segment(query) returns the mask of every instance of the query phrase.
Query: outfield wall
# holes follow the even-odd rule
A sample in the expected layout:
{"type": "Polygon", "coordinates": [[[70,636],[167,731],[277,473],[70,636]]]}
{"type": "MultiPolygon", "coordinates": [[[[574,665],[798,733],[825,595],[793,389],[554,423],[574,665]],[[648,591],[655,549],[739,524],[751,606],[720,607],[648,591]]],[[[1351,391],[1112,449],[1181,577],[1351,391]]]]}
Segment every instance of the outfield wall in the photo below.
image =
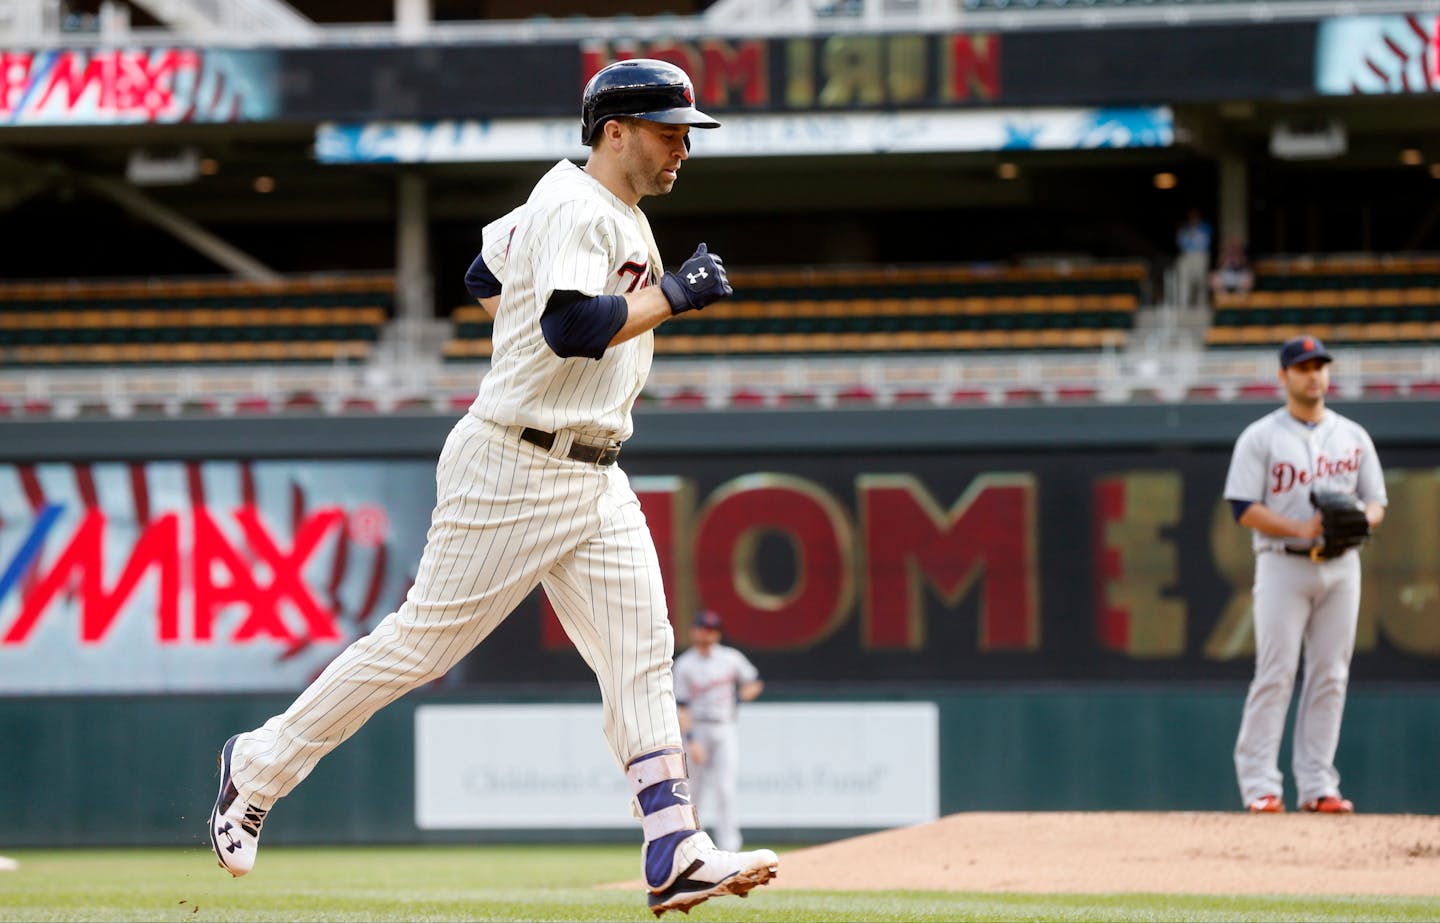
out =
{"type": "MultiPolygon", "coordinates": [[[[1242,684],[1208,688],[988,688],[890,697],[885,701],[933,701],[939,708],[939,816],[962,811],[1059,810],[1228,810],[1240,807],[1230,757],[1244,693],[1242,684]]],[[[216,792],[216,749],[229,734],[260,723],[289,702],[285,696],[193,698],[53,698],[0,700],[0,737],[7,743],[0,764],[0,840],[9,848],[70,845],[204,845],[204,822],[216,792]]],[[[321,764],[272,816],[265,838],[272,844],[631,840],[639,834],[627,820],[614,826],[425,830],[416,823],[415,710],[422,705],[469,703],[476,699],[422,691],[387,708],[321,764]]],[[[1440,694],[1372,685],[1352,691],[1338,761],[1345,791],[1366,812],[1440,814],[1440,792],[1432,769],[1440,763],[1440,694]]],[[[757,821],[745,825],[752,842],[830,839],[871,828],[828,825],[774,828],[757,821]]],[[[740,802],[763,797],[764,782],[742,768],[740,802]]],[[[504,748],[507,741],[474,741],[476,748],[504,748]]],[[[613,804],[617,817],[626,813],[622,795],[613,804]]],[[[1281,757],[1288,767],[1288,740],[1281,757]]]]}
{"type": "MultiPolygon", "coordinates": [[[[1250,668],[1248,542],[1219,497],[1231,441],[1266,405],[1192,405],[643,414],[624,460],[657,538],[678,638],[702,603],[726,611],[730,639],[750,654],[770,684],[762,704],[935,702],[933,755],[934,810],[1231,809],[1238,800],[1229,759],[1250,668]]],[[[214,786],[214,752],[225,737],[279,712],[318,669],[404,597],[433,503],[433,464],[451,417],[0,423],[0,845],[197,842],[214,786]]],[[[1339,763],[1346,793],[1368,811],[1439,813],[1440,611],[1432,549],[1440,546],[1440,407],[1426,401],[1339,405],[1373,432],[1392,496],[1391,516],[1364,557],[1366,587],[1339,763]]],[[[382,712],[288,800],[267,835],[275,843],[629,837],[628,820],[538,827],[503,811],[475,827],[417,824],[416,707],[428,704],[581,704],[595,701],[592,682],[537,593],[451,675],[382,712]]],[[[905,752],[906,740],[859,747],[835,734],[752,781],[752,805],[805,777],[834,786],[819,809],[868,830],[882,817],[909,817],[879,763],[872,778],[843,772],[872,751],[905,752]]],[[[763,834],[800,841],[849,831],[799,820],[763,834]]],[[[548,802],[573,779],[521,780],[509,791],[548,802]]],[[[483,756],[506,745],[477,740],[470,749],[483,756]]]]}

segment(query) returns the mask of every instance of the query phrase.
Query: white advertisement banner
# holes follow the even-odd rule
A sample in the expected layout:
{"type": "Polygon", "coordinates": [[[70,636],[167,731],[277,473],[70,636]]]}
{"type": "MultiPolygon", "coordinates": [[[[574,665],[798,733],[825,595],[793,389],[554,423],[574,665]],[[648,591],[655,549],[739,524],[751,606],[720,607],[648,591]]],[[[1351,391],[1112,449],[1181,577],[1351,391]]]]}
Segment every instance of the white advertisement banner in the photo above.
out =
{"type": "MultiPolygon", "coordinates": [[[[1170,146],[1174,139],[1173,114],[1167,107],[1099,109],[1047,109],[865,113],[812,113],[728,116],[720,131],[692,131],[691,136],[696,154],[727,157],[1022,150],[1063,150],[1170,146]]],[[[518,119],[498,121],[323,123],[317,129],[314,154],[324,163],[417,163],[584,159],[588,150],[580,143],[577,119],[518,119]]]]}
{"type": "MultiPolygon", "coordinates": [[[[416,825],[422,829],[601,829],[634,827],[628,783],[602,737],[602,707],[596,705],[424,705],[416,709],[416,825]]],[[[939,708],[928,702],[900,703],[753,703],[743,706],[739,719],[738,814],[742,827],[785,828],[885,828],[929,822],[939,817],[939,708]]]]}

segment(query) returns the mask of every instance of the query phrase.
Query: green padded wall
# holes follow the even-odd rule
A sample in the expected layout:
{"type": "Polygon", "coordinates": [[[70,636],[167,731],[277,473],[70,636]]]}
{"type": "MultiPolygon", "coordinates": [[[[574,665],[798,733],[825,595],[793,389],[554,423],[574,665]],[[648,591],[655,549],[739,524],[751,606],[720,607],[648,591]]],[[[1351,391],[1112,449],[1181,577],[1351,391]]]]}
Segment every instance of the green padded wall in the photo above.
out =
{"type": "MultiPolygon", "coordinates": [[[[941,709],[941,811],[1239,810],[1230,756],[1245,688],[1237,685],[1187,689],[1148,687],[1002,687],[889,697],[935,700],[941,709]]],[[[10,698],[0,700],[0,843],[7,847],[107,845],[204,845],[204,823],[216,791],[216,750],[230,733],[258,725],[289,703],[285,697],[10,698]]],[[[576,840],[596,836],[575,831],[434,834],[414,827],[413,710],[420,702],[468,702],[476,698],[417,693],[385,709],[333,754],[278,808],[265,834],[268,844],[529,840],[576,840]]],[[[1440,694],[1422,688],[1351,689],[1338,761],[1345,792],[1366,812],[1440,814],[1440,785],[1434,770],[1440,763],[1440,694]]],[[[756,830],[753,836],[798,842],[836,837],[836,831],[756,830]]],[[[840,696],[807,695],[806,701],[835,701],[840,696]]],[[[778,689],[769,701],[788,700],[778,689]]],[[[1288,770],[1288,742],[1281,763],[1288,770]]]]}

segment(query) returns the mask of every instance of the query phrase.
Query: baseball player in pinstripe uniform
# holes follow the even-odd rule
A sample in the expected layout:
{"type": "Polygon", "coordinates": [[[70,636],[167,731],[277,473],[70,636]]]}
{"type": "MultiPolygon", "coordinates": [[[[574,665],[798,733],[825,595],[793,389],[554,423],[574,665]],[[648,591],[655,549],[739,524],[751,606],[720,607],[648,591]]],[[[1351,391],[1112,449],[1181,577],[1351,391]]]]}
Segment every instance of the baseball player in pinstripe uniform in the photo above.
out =
{"type": "Polygon", "coordinates": [[[722,852],[700,828],[691,799],[671,675],[674,647],[656,551],[636,496],[616,460],[632,428],[631,409],[651,367],[654,328],[677,313],[701,308],[732,293],[722,262],[702,244],[677,272],[664,272],[640,199],[670,192],[688,155],[690,127],[716,128],[718,123],[695,107],[691,81],[681,69],[657,60],[637,59],[604,67],[586,86],[582,102],[582,139],[592,150],[583,169],[564,159],[539,180],[525,204],[485,228],[481,254],[467,273],[467,287],[494,316],[492,364],[468,413],[453,427],[437,463],[437,503],[413,588],[401,608],[341,653],[284,713],[227,741],[220,754],[221,785],[208,830],[220,865],[238,877],[252,870],[265,813],[382,706],[442,675],[492,632],[537,585],[542,585],[566,632],[599,681],[607,741],[633,792],[632,807],[643,827],[642,865],[655,916],[725,894],[742,895],[777,874],[774,851],[722,852]]]}
{"type": "Polygon", "coordinates": [[[765,687],[754,664],[740,651],[721,642],[722,620],[716,611],[701,612],[691,629],[692,645],[676,659],[674,670],[676,699],[680,710],[680,724],[686,738],[692,775],[692,793],[698,810],[702,810],[720,848],[739,851],[743,841],[736,814],[736,797],[739,751],[736,717],[739,703],[755,700],[765,687]]]}
{"type": "Polygon", "coordinates": [[[1256,561],[1253,602],[1256,665],[1233,754],[1242,801],[1252,813],[1282,813],[1282,776],[1276,762],[1303,646],[1305,673],[1294,725],[1293,769],[1301,810],[1323,813],[1351,813],[1354,804],[1340,795],[1339,774],[1334,765],[1357,626],[1361,586],[1359,549],[1351,548],[1331,557],[1322,545],[1323,519],[1312,504],[1312,491],[1324,490],[1356,495],[1372,528],[1383,520],[1387,499],[1382,470],[1372,440],[1359,424],[1324,407],[1332,357],[1318,339],[1301,335],[1281,346],[1279,378],[1286,392],[1286,405],[1246,427],[1236,442],[1223,492],[1240,524],[1253,530],[1256,561]]]}

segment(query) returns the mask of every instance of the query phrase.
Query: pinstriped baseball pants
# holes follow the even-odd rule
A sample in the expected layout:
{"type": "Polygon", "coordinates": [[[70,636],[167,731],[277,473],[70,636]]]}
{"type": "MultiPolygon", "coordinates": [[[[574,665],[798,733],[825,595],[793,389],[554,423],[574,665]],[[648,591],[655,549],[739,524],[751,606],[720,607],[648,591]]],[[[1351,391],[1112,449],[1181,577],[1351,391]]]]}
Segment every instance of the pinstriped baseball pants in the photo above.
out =
{"type": "Polygon", "coordinates": [[[562,626],[596,676],[601,690],[606,740],[621,767],[637,756],[660,748],[681,746],[671,673],[674,644],[655,547],[637,498],[622,470],[564,459],[514,438],[514,431],[466,414],[453,428],[437,462],[437,501],[415,581],[401,607],[344,650],[285,711],[238,739],[232,756],[232,778],[245,800],[264,809],[297,786],[323,757],[358,730],[378,710],[413,689],[442,676],[490,634],[538,584],[543,585],[562,626]]]}

